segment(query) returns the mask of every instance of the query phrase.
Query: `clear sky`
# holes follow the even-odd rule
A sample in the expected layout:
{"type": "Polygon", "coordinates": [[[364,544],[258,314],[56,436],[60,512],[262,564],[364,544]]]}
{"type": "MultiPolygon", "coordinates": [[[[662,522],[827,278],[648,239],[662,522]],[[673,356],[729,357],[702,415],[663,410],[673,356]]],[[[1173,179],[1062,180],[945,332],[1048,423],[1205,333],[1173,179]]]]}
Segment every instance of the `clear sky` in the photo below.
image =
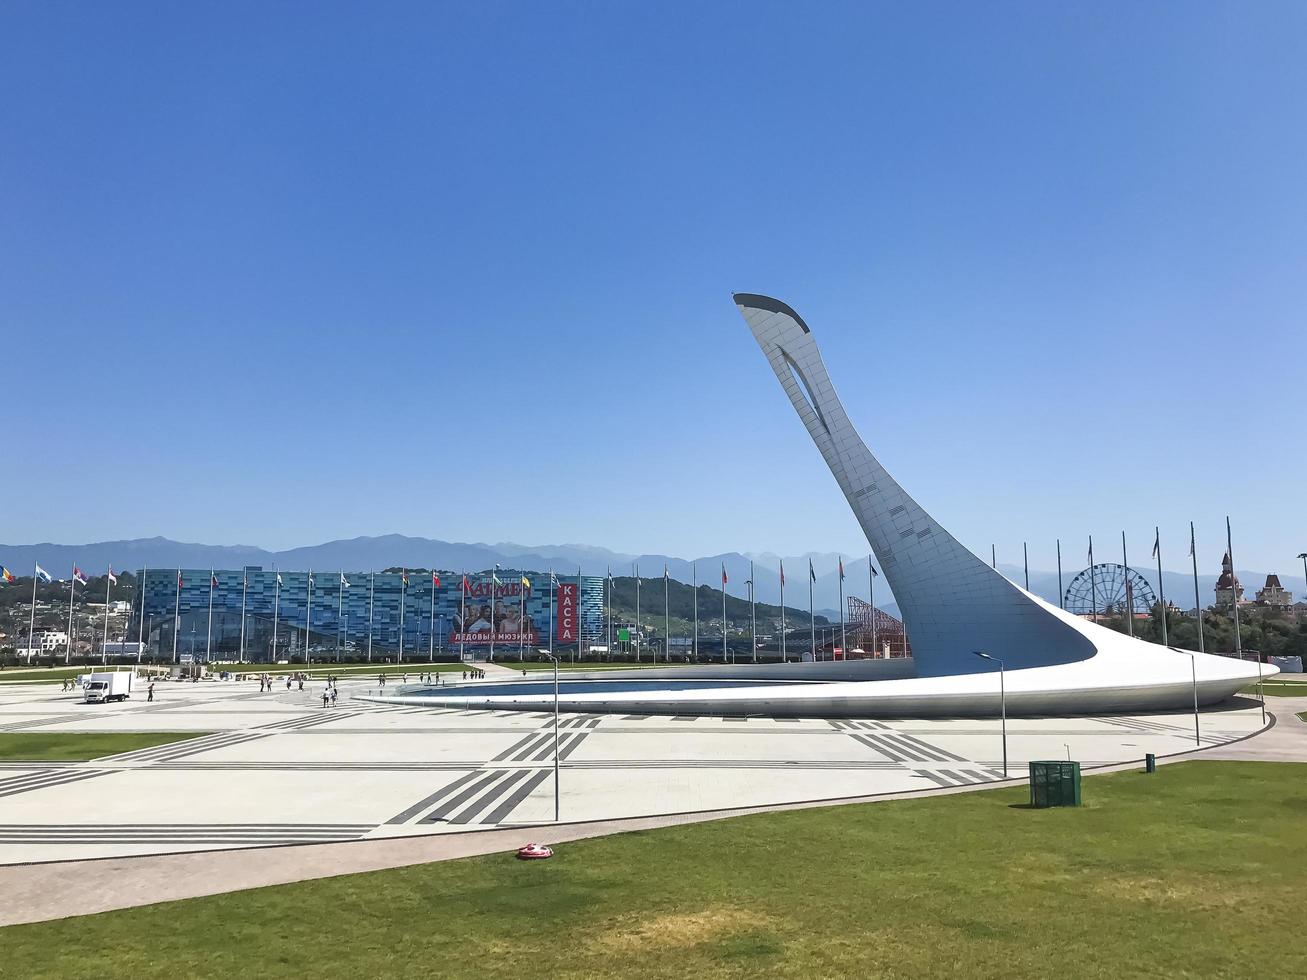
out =
{"type": "Polygon", "coordinates": [[[1197,521],[1206,570],[1218,563],[1225,514],[1234,517],[1239,566],[1292,572],[1307,544],[1307,324],[1307,5],[1298,2],[1105,4],[421,3],[8,3],[0,11],[0,367],[5,409],[0,542],[79,541],[150,535],[277,548],[386,531],[470,541],[585,542],[635,552],[866,550],[857,526],[729,298],[734,289],[774,294],[798,308],[817,334],[850,413],[881,460],[936,517],[976,551],[1016,562],[1028,538],[1035,567],[1052,567],[1054,536],[1079,556],[1087,532],[1109,542],[1127,529],[1142,560],[1157,523],[1181,564],[1188,520],[1197,521]]]}

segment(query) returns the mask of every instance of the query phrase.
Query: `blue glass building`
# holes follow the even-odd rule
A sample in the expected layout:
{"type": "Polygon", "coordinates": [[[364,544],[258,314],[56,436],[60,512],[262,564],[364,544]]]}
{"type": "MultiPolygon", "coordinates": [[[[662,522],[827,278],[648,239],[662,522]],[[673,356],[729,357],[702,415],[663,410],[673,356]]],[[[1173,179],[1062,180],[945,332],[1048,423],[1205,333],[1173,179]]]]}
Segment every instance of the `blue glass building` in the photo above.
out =
{"type": "Polygon", "coordinates": [[[507,656],[548,646],[552,620],[555,649],[576,648],[577,640],[564,641],[557,633],[559,591],[577,590],[581,644],[600,640],[604,581],[599,576],[561,576],[551,588],[549,573],[527,573],[528,589],[519,574],[500,571],[497,587],[488,572],[466,575],[450,572],[438,572],[438,585],[429,571],[394,573],[319,571],[308,572],[276,571],[253,567],[242,570],[150,569],[144,572],[129,637],[140,635],[143,615],[146,656],[171,661],[176,623],[176,652],[201,657],[210,649],[215,659],[236,659],[243,647],[246,661],[303,660],[306,637],[313,660],[385,658],[486,657],[491,651],[490,623],[495,624],[494,654],[507,656]]]}

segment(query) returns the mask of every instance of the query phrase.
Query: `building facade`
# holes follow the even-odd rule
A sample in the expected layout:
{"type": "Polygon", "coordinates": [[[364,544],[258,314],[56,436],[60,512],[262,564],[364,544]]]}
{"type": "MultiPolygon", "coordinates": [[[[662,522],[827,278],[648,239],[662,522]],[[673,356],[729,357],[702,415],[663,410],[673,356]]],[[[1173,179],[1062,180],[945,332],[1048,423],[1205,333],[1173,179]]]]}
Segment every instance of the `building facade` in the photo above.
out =
{"type": "Polygon", "coordinates": [[[1270,612],[1283,615],[1291,612],[1293,608],[1293,598],[1291,593],[1282,586],[1277,574],[1268,574],[1263,588],[1258,590],[1255,597],[1255,604],[1259,607],[1263,608],[1270,612]]]}
{"type": "Polygon", "coordinates": [[[171,659],[175,647],[178,655],[205,656],[263,661],[302,659],[307,645],[313,659],[365,659],[369,656],[411,659],[458,656],[485,658],[494,645],[496,655],[507,656],[548,646],[552,629],[554,648],[568,648],[600,639],[602,580],[599,576],[559,577],[551,587],[549,575],[500,575],[495,583],[490,573],[408,572],[275,571],[252,567],[242,570],[146,570],[127,637],[142,637],[148,658],[171,659]]]}
{"type": "Polygon", "coordinates": [[[1223,556],[1222,569],[1215,586],[1215,599],[1214,608],[1218,611],[1231,611],[1237,602],[1241,605],[1244,601],[1244,590],[1233,569],[1231,558],[1228,552],[1223,556]]]}

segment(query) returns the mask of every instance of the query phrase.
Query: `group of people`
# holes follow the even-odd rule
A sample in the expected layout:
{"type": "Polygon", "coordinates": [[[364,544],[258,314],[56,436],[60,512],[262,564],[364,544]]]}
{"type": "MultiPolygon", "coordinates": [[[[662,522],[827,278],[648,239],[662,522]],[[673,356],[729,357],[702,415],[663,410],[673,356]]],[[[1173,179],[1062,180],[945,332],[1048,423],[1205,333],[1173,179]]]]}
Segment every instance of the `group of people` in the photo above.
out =
{"type": "MultiPolygon", "coordinates": [[[[290,673],[285,676],[285,687],[288,692],[292,690],[295,683],[298,682],[298,690],[303,691],[305,682],[307,675],[299,672],[290,673]]],[[[272,692],[274,685],[274,679],[272,675],[264,673],[260,675],[259,679],[260,683],[260,692],[272,692]]]]}
{"type": "Polygon", "coordinates": [[[483,669],[477,668],[470,668],[472,669],[462,671],[462,680],[475,679],[484,679],[486,675],[483,669]]]}

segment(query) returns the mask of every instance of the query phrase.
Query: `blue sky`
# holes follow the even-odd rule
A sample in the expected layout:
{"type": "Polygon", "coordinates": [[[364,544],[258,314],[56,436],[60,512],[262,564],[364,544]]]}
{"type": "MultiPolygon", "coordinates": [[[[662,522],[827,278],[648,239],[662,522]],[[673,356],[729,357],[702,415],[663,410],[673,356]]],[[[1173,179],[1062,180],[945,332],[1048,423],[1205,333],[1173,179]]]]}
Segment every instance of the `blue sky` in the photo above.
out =
{"type": "Polygon", "coordinates": [[[1036,567],[1053,567],[1052,542],[1130,534],[1142,558],[1156,523],[1180,562],[1189,519],[1198,522],[1204,565],[1217,563],[1225,513],[1234,516],[1240,565],[1290,572],[1307,544],[1303,426],[1307,295],[1307,7],[1297,3],[1021,4],[61,4],[8,2],[0,14],[0,322],[8,443],[0,541],[77,541],[149,535],[276,548],[389,531],[459,540],[595,543],[631,552],[866,550],[857,527],[729,299],[733,289],[770,293],[796,306],[818,335],[851,415],[886,466],[973,550],[1016,562],[1026,538],[1036,567]]]}

